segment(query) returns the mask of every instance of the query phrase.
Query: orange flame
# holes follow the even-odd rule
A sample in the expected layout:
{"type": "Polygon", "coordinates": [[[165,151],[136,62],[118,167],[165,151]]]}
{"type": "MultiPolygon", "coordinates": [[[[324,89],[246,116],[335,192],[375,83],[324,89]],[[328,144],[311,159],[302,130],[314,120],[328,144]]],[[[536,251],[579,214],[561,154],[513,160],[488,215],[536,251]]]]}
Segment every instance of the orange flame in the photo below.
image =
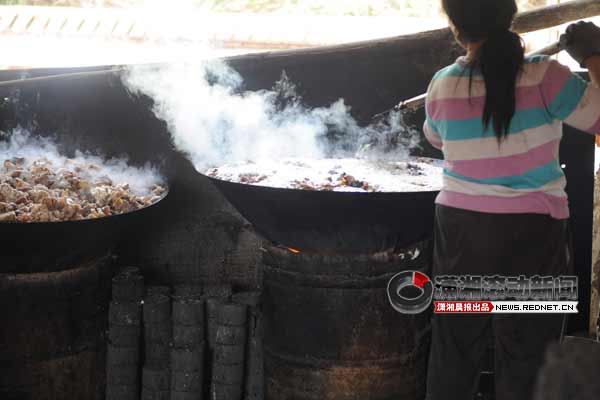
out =
{"type": "Polygon", "coordinates": [[[295,254],[297,254],[301,253],[301,251],[290,247],[287,247],[287,249],[291,252],[295,254]]]}

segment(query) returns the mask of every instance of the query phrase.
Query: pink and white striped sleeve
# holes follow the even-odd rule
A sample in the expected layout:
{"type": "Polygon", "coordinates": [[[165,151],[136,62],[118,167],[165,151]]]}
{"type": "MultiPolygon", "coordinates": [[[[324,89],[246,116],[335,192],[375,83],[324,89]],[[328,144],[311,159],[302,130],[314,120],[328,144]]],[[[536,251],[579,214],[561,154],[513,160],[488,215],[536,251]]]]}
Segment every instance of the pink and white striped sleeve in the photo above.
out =
{"type": "Polygon", "coordinates": [[[541,86],[542,93],[547,104],[547,108],[552,116],[563,121],[567,124],[583,131],[594,134],[600,134],[600,89],[575,74],[567,67],[554,60],[549,60],[548,67],[541,86]]]}
{"type": "Polygon", "coordinates": [[[426,138],[431,145],[437,149],[442,150],[443,142],[439,133],[435,129],[434,123],[431,118],[429,107],[430,103],[429,92],[430,94],[433,84],[433,80],[429,86],[428,91],[428,95],[426,99],[425,109],[426,117],[425,122],[423,126],[423,131],[426,138]]]}

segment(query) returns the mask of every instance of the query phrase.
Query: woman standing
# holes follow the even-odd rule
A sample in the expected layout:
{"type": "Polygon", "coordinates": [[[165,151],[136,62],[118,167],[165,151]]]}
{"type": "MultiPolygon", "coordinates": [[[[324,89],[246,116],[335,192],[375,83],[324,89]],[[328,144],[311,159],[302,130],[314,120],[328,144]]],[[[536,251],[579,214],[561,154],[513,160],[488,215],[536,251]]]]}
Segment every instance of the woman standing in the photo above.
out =
{"type": "MultiPolygon", "coordinates": [[[[600,90],[570,72],[568,68],[545,56],[525,57],[521,37],[510,30],[517,8],[515,0],[442,0],[442,5],[458,42],[466,49],[467,54],[435,75],[429,87],[424,132],[431,144],[443,151],[446,164],[443,189],[436,201],[435,242],[433,276],[450,275],[552,277],[572,274],[566,181],[558,157],[563,122],[590,133],[600,133],[600,90]]],[[[524,315],[435,315],[432,321],[432,345],[428,376],[428,400],[472,400],[474,396],[483,356],[492,340],[495,348],[496,400],[529,400],[547,344],[560,336],[562,315],[524,315]]],[[[575,59],[588,68],[593,82],[600,83],[600,29],[589,22],[571,25],[562,39],[563,45],[575,59]]]]}

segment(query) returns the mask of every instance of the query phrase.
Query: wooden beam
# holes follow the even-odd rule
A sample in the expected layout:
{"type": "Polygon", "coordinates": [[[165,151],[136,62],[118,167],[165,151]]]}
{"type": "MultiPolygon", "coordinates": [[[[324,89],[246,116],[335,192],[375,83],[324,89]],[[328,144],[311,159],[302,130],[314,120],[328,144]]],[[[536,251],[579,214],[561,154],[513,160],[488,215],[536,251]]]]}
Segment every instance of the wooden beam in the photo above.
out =
{"type": "MultiPolygon", "coordinates": [[[[461,51],[455,43],[451,31],[446,28],[436,30],[382,39],[350,43],[341,45],[317,47],[304,49],[258,53],[231,57],[223,59],[234,67],[239,64],[254,64],[256,68],[263,68],[266,62],[277,62],[282,59],[318,59],[327,55],[352,58],[356,54],[372,53],[378,49],[391,54],[410,54],[421,67],[425,75],[431,75],[443,65],[456,57],[461,51]],[[429,49],[438,49],[435,59],[440,61],[436,64],[431,62],[431,57],[425,56],[429,49]],[[439,53],[440,45],[444,50],[439,53]]],[[[600,15],[600,0],[575,0],[557,5],[550,6],[522,13],[517,16],[514,25],[515,30],[522,33],[544,29],[576,20],[600,15]]],[[[123,68],[116,68],[112,71],[102,71],[68,74],[59,78],[65,80],[86,78],[90,76],[120,74],[123,68]]],[[[28,82],[19,81],[21,85],[25,84],[34,85],[53,78],[49,77],[25,79],[28,82]]],[[[0,82],[0,88],[8,88],[15,85],[17,81],[10,82],[0,82]]]]}
{"type": "Polygon", "coordinates": [[[570,22],[600,15],[600,1],[596,0],[576,0],[568,2],[544,7],[521,13],[517,17],[513,25],[513,29],[517,32],[522,33],[532,32],[557,26],[570,22]]]}
{"type": "MultiPolygon", "coordinates": [[[[239,59],[246,60],[254,59],[263,61],[297,55],[316,55],[359,50],[365,48],[379,48],[394,47],[400,43],[404,47],[428,48],[428,42],[453,41],[451,32],[449,28],[441,29],[394,37],[349,43],[347,44],[281,51],[276,51],[229,57],[224,60],[234,62],[239,59]]],[[[550,28],[570,22],[600,15],[600,0],[575,0],[537,9],[518,14],[512,28],[519,33],[526,33],[550,28]]]]}

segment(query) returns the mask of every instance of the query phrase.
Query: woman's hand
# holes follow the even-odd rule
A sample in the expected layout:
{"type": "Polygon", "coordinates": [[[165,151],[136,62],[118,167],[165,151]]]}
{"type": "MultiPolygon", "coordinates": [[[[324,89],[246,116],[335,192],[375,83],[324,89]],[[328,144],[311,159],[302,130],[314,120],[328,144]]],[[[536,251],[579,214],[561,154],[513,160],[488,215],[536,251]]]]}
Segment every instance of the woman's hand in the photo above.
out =
{"type": "Polygon", "coordinates": [[[584,62],[585,66],[588,70],[590,79],[595,87],[600,87],[600,55],[595,55],[587,58],[584,62]]]}
{"type": "Polygon", "coordinates": [[[591,57],[596,55],[600,55],[600,27],[590,22],[577,22],[579,23],[572,24],[567,28],[566,33],[562,35],[560,39],[561,45],[577,62],[579,62],[582,68],[586,67],[586,60],[591,57]]]}

